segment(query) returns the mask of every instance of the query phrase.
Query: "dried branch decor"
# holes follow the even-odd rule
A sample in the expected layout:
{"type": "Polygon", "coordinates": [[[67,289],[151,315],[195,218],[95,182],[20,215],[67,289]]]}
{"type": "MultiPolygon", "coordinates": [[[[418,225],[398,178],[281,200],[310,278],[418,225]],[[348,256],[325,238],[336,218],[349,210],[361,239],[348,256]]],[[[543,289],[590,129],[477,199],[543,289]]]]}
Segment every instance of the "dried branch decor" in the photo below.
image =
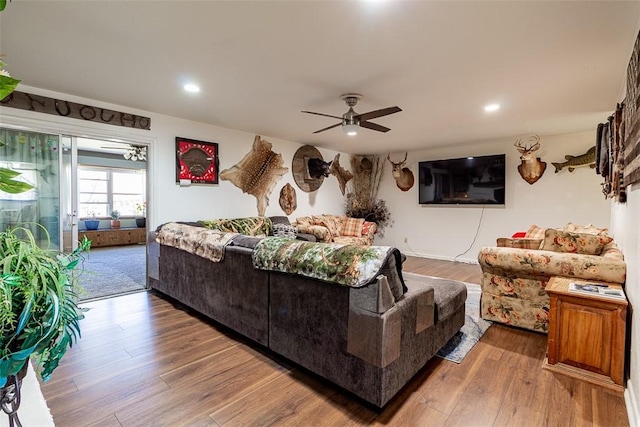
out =
{"type": "Polygon", "coordinates": [[[385,159],[380,156],[365,156],[355,155],[351,157],[351,165],[353,172],[353,179],[348,182],[348,191],[345,204],[346,214],[351,217],[364,218],[368,221],[375,222],[378,226],[378,233],[384,237],[384,228],[391,224],[390,213],[386,205],[385,201],[377,198],[380,185],[384,172],[385,159]]]}

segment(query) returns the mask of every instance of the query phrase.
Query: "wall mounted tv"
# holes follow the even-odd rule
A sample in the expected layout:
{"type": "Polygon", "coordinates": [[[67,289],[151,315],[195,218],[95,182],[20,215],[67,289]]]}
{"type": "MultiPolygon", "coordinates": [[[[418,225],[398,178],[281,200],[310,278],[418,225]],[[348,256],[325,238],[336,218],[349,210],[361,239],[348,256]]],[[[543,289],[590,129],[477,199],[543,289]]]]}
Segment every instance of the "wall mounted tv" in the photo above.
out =
{"type": "Polygon", "coordinates": [[[419,162],[419,203],[427,205],[463,205],[484,204],[505,205],[505,180],[506,176],[505,161],[505,154],[493,155],[460,158],[454,159],[423,161],[419,162]]]}

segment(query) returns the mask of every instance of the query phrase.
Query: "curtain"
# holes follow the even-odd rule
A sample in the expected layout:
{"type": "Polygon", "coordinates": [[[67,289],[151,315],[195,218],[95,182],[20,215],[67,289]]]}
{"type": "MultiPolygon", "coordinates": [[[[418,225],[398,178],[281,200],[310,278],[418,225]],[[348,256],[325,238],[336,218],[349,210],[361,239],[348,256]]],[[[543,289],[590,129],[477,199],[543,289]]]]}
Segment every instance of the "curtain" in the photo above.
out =
{"type": "Polygon", "coordinates": [[[8,227],[20,225],[31,230],[43,246],[47,245],[47,233],[53,247],[59,247],[59,225],[60,199],[59,190],[60,186],[59,167],[59,136],[55,135],[4,128],[0,128],[0,167],[11,169],[22,174],[17,179],[33,185],[34,189],[18,194],[11,194],[0,191],[0,230],[4,231],[8,227]],[[36,223],[46,228],[46,233],[36,223]]]}

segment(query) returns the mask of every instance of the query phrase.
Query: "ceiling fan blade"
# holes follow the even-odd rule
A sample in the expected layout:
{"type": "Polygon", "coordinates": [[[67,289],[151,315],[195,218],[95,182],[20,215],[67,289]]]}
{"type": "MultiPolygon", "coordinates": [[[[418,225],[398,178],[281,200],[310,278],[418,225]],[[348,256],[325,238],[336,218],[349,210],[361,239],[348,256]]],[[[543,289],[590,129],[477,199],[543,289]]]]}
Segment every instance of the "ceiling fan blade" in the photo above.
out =
{"type": "Polygon", "coordinates": [[[109,146],[101,146],[99,147],[103,149],[120,150],[127,150],[131,149],[129,147],[125,147],[109,146]]]}
{"type": "Polygon", "coordinates": [[[302,111],[300,112],[311,114],[317,115],[334,118],[342,120],[342,117],[340,116],[336,116],[320,113],[308,111],[302,111]]]}
{"type": "Polygon", "coordinates": [[[362,127],[381,132],[387,132],[391,130],[392,129],[377,124],[365,121],[361,121],[359,125],[362,127]]]}
{"type": "Polygon", "coordinates": [[[383,109],[372,111],[365,113],[357,115],[361,122],[388,115],[402,111],[400,107],[395,106],[393,107],[388,107],[383,109]]]}
{"type": "Polygon", "coordinates": [[[325,128],[321,129],[317,131],[313,132],[313,134],[315,134],[331,129],[342,125],[342,122],[335,124],[325,128]]]}

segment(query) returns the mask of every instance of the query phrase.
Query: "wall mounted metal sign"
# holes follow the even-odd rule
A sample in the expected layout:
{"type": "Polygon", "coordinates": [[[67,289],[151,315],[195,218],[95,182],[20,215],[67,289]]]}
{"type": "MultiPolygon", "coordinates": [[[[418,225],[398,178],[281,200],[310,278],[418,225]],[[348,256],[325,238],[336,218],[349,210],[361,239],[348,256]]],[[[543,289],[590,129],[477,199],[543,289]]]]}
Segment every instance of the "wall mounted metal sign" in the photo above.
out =
{"type": "Polygon", "coordinates": [[[36,95],[18,91],[15,91],[0,101],[2,106],[71,118],[117,126],[146,130],[150,130],[151,122],[151,118],[132,114],[86,105],[44,96],[36,95]]]}

